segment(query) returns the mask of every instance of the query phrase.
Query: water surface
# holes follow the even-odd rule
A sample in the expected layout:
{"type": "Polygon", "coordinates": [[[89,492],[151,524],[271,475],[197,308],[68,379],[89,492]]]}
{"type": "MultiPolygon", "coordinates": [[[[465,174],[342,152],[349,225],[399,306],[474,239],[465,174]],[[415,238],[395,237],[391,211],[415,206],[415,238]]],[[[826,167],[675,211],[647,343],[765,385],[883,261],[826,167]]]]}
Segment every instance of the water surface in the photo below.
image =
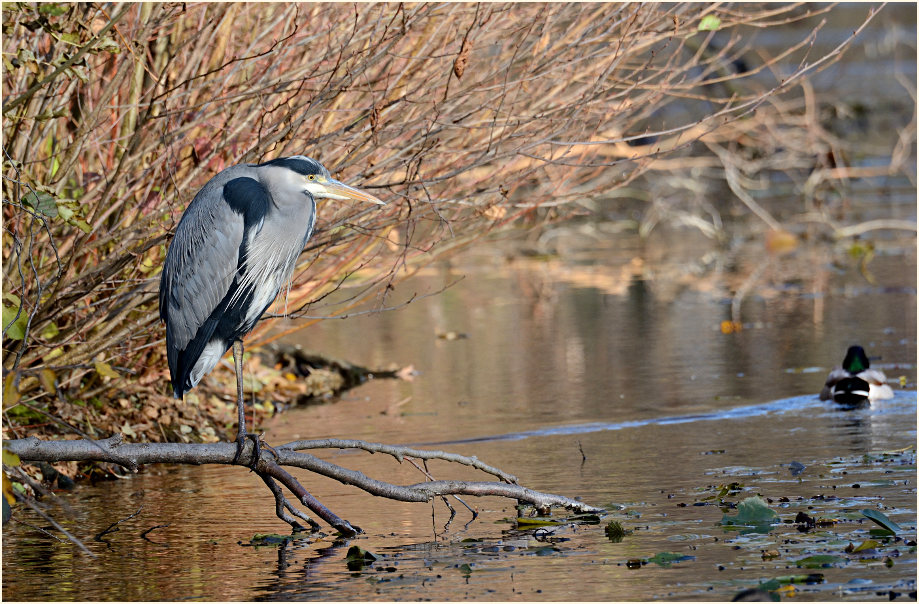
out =
{"type": "MultiPolygon", "coordinates": [[[[768,257],[771,273],[742,304],[743,330],[725,335],[720,327],[731,311],[729,284],[762,257],[738,253],[733,269],[674,285],[674,272],[691,260],[693,245],[655,259],[634,236],[618,235],[614,245],[593,242],[547,259],[523,259],[517,243],[477,248],[397,286],[394,299],[437,290],[463,276],[459,284],[398,311],[318,324],[302,333],[301,345],[369,366],[414,365],[412,381],[374,379],[335,402],[289,410],[263,426],[271,443],[314,437],[336,437],[421,445],[477,457],[512,473],[533,489],[579,497],[609,511],[600,525],[567,525],[537,532],[515,530],[512,500],[465,498],[480,514],[476,520],[455,500],[453,520],[445,504],[410,504],[382,500],[322,478],[296,472],[306,486],[335,512],[366,530],[357,538],[337,543],[327,530],[278,547],[248,547],[254,533],[289,533],[273,513],[273,501],[259,479],[239,467],[153,467],[126,480],[81,486],[64,497],[73,512],[55,514],[100,557],[91,563],[70,544],[56,542],[28,525],[45,527],[43,520],[22,512],[4,531],[4,598],[9,599],[494,599],[499,600],[722,599],[774,577],[798,573],[795,561],[866,540],[870,527],[858,510],[881,509],[916,539],[915,449],[873,463],[866,460],[916,444],[916,340],[915,249],[890,243],[870,264],[870,280],[843,253],[804,276],[792,270],[796,261],[832,251],[803,248],[790,257],[768,257]],[[844,410],[816,399],[826,373],[853,341],[864,345],[892,380],[902,376],[907,387],[893,400],[866,409],[844,410]],[[832,527],[804,534],[785,523],[764,534],[739,534],[719,524],[725,511],[711,497],[733,481],[740,484],[730,503],[758,493],[789,523],[799,511],[841,521],[832,527]],[[345,551],[355,544],[378,555],[377,562],[359,571],[348,570],[345,551]],[[690,556],[667,567],[649,563],[632,570],[626,562],[662,553],[690,556]],[[607,539],[602,527],[611,519],[633,532],[618,544],[607,539]],[[138,511],[99,542],[93,535],[138,511]],[[792,461],[806,466],[798,476],[791,472],[792,461]],[[780,557],[763,560],[762,552],[774,549],[780,557]],[[449,331],[466,337],[443,339],[449,331]]],[[[877,560],[854,557],[821,570],[823,582],[797,586],[797,599],[882,599],[915,591],[916,550],[901,541],[883,546],[877,560]]],[[[425,480],[417,468],[382,455],[325,450],[319,456],[382,479],[406,485],[425,480]]],[[[435,460],[427,468],[437,478],[489,479],[435,460]]]]}

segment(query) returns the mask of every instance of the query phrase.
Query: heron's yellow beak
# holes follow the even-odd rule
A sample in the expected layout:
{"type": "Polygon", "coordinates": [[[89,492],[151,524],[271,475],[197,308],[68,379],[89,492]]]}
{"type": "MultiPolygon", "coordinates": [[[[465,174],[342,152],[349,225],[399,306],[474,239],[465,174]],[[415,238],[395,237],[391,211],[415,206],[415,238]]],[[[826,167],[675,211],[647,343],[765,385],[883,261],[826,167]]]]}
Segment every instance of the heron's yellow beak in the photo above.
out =
{"type": "Polygon", "coordinates": [[[380,205],[387,205],[383,201],[368,193],[344,184],[333,179],[320,178],[308,184],[308,190],[317,198],[324,198],[340,200],[344,200],[348,199],[373,203],[380,205]]]}

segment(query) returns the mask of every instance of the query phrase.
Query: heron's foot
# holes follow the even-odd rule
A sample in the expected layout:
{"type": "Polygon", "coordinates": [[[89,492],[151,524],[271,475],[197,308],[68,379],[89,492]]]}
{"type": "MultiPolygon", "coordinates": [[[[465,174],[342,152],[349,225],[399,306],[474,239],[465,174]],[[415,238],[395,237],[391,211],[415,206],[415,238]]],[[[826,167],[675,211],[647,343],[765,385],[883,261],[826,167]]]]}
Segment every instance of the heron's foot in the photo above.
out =
{"type": "Polygon", "coordinates": [[[261,455],[261,434],[247,434],[246,436],[253,441],[254,449],[250,465],[249,463],[250,471],[256,471],[258,462],[261,455]]]}
{"type": "Polygon", "coordinates": [[[277,462],[279,455],[275,449],[262,439],[263,434],[247,434],[246,436],[253,441],[254,447],[252,462],[249,467],[253,471],[257,471],[257,464],[261,456],[262,447],[268,450],[274,457],[277,462]]]}
{"type": "MultiPolygon", "coordinates": [[[[233,465],[237,465],[241,457],[245,447],[245,443],[247,435],[245,431],[239,431],[236,438],[237,449],[232,462],[233,465]]],[[[256,461],[258,458],[256,455],[256,461]]]]}

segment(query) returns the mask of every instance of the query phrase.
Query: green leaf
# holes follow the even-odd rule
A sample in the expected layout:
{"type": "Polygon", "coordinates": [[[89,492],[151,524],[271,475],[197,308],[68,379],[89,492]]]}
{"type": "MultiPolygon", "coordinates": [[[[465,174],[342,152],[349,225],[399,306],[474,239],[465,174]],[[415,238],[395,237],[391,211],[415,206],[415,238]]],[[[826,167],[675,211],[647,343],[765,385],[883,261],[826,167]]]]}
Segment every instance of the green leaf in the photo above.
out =
{"type": "Polygon", "coordinates": [[[768,507],[767,504],[761,497],[755,496],[744,499],[737,506],[738,514],[735,516],[723,515],[722,524],[727,525],[738,525],[755,526],[770,525],[774,523],[778,520],[778,516],[776,512],[768,507]]]}
{"type": "Polygon", "coordinates": [[[48,16],[59,16],[68,13],[69,7],[56,3],[39,3],[38,10],[40,14],[48,16]]]}
{"type": "Polygon", "coordinates": [[[610,521],[605,528],[605,533],[609,540],[615,543],[621,542],[627,533],[623,526],[617,521],[610,521]]]}
{"type": "Polygon", "coordinates": [[[92,53],[96,53],[104,51],[112,54],[116,54],[120,53],[121,49],[120,45],[112,38],[106,37],[100,40],[91,50],[92,53]]]}
{"type": "Polygon", "coordinates": [[[720,28],[721,24],[720,18],[713,14],[709,14],[704,17],[700,22],[698,27],[698,31],[716,31],[720,28]]]}
{"type": "Polygon", "coordinates": [[[853,548],[852,553],[878,549],[879,545],[879,542],[873,539],[869,539],[864,541],[858,546],[853,548]]]}
{"type": "Polygon", "coordinates": [[[894,534],[903,530],[898,524],[891,520],[883,513],[872,509],[864,509],[860,512],[866,517],[878,524],[885,529],[894,534]]]}
{"type": "Polygon", "coordinates": [[[348,551],[346,555],[346,560],[347,568],[352,571],[357,571],[362,569],[364,565],[372,564],[378,557],[372,553],[357,546],[352,546],[348,551]]]}
{"type": "Polygon", "coordinates": [[[76,226],[85,233],[88,234],[92,232],[92,228],[85,220],[79,219],[75,219],[70,223],[76,226]]]}
{"type": "Polygon", "coordinates": [[[5,330],[4,337],[13,340],[22,340],[25,336],[25,332],[28,321],[28,314],[24,308],[18,307],[8,306],[4,304],[2,308],[2,321],[3,325],[2,329],[5,330]],[[17,311],[19,316],[17,317],[17,311]]]}
{"type": "MultiPolygon", "coordinates": [[[[7,376],[4,382],[3,389],[2,404],[3,408],[6,413],[12,413],[13,409],[10,409],[16,405],[17,405],[21,397],[16,381],[16,373],[12,372],[7,375],[7,376]]],[[[27,409],[25,406],[23,409],[27,409]]]]}
{"type": "MultiPolygon", "coordinates": [[[[776,577],[765,583],[769,584],[775,581],[777,585],[809,583],[814,584],[821,583],[825,580],[823,574],[819,573],[809,573],[811,574],[785,575],[776,577]]],[[[771,591],[771,589],[766,589],[766,591],[771,591]]]]}
{"type": "MultiPolygon", "coordinates": [[[[88,71],[85,66],[74,65],[74,66],[69,67],[64,71],[69,75],[74,76],[81,80],[84,84],[89,82],[89,75],[88,71]]],[[[52,174],[53,175],[53,169],[52,174]]]]}
{"type": "Polygon", "coordinates": [[[24,48],[20,48],[17,52],[17,59],[21,62],[37,62],[35,55],[30,49],[24,48]]]}
{"type": "Polygon", "coordinates": [[[556,526],[562,524],[560,521],[550,519],[536,518],[516,518],[518,528],[523,529],[545,526],[556,526]]]}
{"type": "Polygon", "coordinates": [[[694,560],[695,556],[681,554],[669,552],[661,552],[648,559],[647,562],[656,564],[663,567],[668,567],[673,563],[675,563],[690,560],[694,560]]]}
{"type": "Polygon", "coordinates": [[[105,362],[99,361],[94,364],[96,370],[100,375],[104,377],[115,378],[121,378],[120,374],[113,370],[111,366],[105,362]]]}
{"type": "Polygon", "coordinates": [[[45,327],[41,332],[41,337],[47,340],[53,339],[55,337],[60,334],[58,326],[53,322],[45,327]]]}
{"type": "Polygon", "coordinates": [[[58,35],[52,34],[52,36],[61,41],[74,45],[79,45],[80,41],[80,37],[78,33],[74,32],[65,32],[58,35]]]}
{"type": "Polygon", "coordinates": [[[291,541],[293,537],[276,534],[262,534],[256,533],[250,540],[250,545],[257,547],[264,546],[274,547],[285,544],[291,541]]]}
{"type": "Polygon", "coordinates": [[[19,467],[21,462],[19,456],[11,452],[4,449],[2,452],[2,464],[12,467],[19,467]]]}
{"type": "Polygon", "coordinates": [[[828,567],[847,562],[846,558],[828,554],[821,554],[807,557],[797,561],[796,563],[799,568],[821,568],[828,567]]]}
{"type": "Polygon", "coordinates": [[[58,216],[58,207],[54,197],[46,192],[41,191],[39,192],[31,191],[22,197],[22,202],[26,205],[34,209],[38,212],[44,215],[52,218],[58,216]]]}

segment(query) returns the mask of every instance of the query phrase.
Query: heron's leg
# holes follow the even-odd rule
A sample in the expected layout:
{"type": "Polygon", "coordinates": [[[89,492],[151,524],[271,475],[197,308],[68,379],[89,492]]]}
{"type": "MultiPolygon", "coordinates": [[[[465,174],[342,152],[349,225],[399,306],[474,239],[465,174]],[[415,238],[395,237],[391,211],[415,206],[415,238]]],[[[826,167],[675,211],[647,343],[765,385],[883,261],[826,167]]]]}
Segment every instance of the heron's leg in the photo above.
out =
{"type": "Polygon", "coordinates": [[[236,438],[237,450],[233,460],[234,465],[238,462],[244,448],[246,437],[246,429],[244,407],[243,380],[243,344],[241,340],[236,340],[233,344],[233,352],[237,381],[238,434],[236,438]]]}

